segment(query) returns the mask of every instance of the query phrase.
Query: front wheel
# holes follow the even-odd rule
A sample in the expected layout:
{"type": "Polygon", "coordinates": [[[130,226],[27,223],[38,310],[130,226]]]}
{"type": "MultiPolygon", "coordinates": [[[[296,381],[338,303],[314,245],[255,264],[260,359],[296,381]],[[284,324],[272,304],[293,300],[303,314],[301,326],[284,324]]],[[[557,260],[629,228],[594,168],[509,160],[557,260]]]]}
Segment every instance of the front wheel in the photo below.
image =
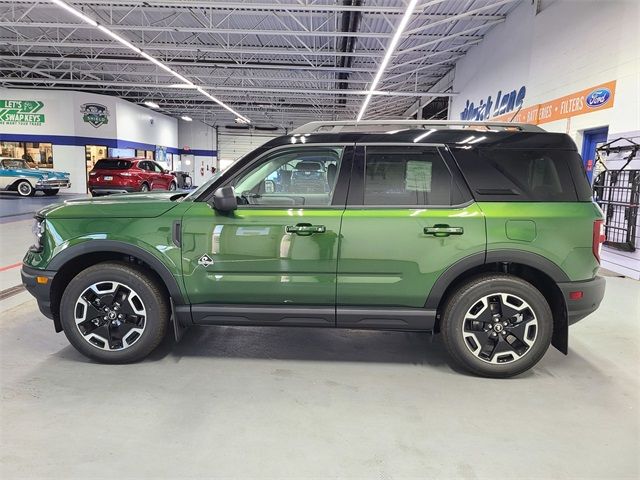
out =
{"type": "Polygon", "coordinates": [[[35,195],[35,190],[29,181],[25,180],[21,181],[20,181],[16,187],[16,189],[19,195],[23,197],[29,197],[35,195]]]}
{"type": "Polygon", "coordinates": [[[61,322],[66,336],[72,345],[85,356],[104,363],[128,363],[142,359],[154,350],[165,336],[169,320],[169,308],[161,287],[141,269],[135,266],[118,262],[105,262],[90,267],[78,274],[69,284],[63,294],[60,309],[61,322]]]}
{"type": "Polygon", "coordinates": [[[499,378],[517,375],[533,367],[545,354],[550,344],[553,330],[553,319],[551,310],[544,296],[531,284],[515,276],[503,274],[486,274],[471,279],[460,287],[449,297],[443,312],[441,327],[445,346],[453,360],[465,369],[482,376],[499,378]]]}
{"type": "Polygon", "coordinates": [[[148,192],[150,189],[148,184],[146,183],[144,183],[141,185],[140,192],[148,192]]]}
{"type": "Polygon", "coordinates": [[[169,186],[169,191],[174,191],[178,188],[177,187],[176,183],[172,181],[169,186]]]}
{"type": "Polygon", "coordinates": [[[47,196],[54,196],[58,194],[59,193],[59,189],[46,189],[48,190],[43,190],[43,193],[47,196]]]}

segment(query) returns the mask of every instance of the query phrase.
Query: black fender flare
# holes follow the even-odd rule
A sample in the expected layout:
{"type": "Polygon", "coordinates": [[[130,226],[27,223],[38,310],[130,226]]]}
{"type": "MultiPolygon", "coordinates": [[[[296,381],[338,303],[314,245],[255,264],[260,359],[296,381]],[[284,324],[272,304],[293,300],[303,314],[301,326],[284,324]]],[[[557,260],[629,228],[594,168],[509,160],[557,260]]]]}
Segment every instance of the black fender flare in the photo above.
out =
{"type": "Polygon", "coordinates": [[[169,292],[173,302],[177,305],[184,305],[185,301],[184,297],[176,279],[166,265],[155,256],[141,248],[122,241],[110,240],[88,240],[67,248],[63,250],[53,258],[47,267],[47,270],[59,271],[64,265],[78,257],[89,253],[106,252],[111,252],[118,253],[135,257],[147,264],[161,279],[169,292]]]}
{"type": "Polygon", "coordinates": [[[467,271],[485,264],[505,262],[522,264],[536,269],[544,273],[557,283],[571,281],[566,273],[555,263],[539,254],[522,250],[501,249],[475,253],[463,258],[452,265],[442,273],[435,283],[430,292],[425,303],[425,308],[432,309],[436,309],[448,288],[454,280],[467,271]]]}

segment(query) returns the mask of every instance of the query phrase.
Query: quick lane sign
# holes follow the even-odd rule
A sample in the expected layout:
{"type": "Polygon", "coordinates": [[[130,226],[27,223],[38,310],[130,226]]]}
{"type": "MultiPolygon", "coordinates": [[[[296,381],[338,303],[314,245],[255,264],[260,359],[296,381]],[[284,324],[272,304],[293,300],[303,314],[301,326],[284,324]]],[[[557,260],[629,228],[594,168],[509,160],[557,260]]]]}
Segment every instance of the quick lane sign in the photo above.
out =
{"type": "Polygon", "coordinates": [[[0,125],[18,125],[37,126],[42,125],[45,121],[45,117],[44,113],[39,113],[44,106],[44,102],[31,100],[0,100],[0,125]]]}

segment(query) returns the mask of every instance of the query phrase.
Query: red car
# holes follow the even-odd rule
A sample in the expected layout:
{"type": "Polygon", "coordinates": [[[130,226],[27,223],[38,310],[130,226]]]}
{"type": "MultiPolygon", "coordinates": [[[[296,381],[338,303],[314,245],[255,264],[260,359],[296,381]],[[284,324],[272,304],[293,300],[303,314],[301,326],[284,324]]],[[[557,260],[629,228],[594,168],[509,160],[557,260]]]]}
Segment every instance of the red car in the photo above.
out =
{"type": "Polygon", "coordinates": [[[177,186],[176,178],[154,161],[136,158],[108,158],[99,160],[90,173],[88,182],[89,190],[93,196],[117,193],[142,192],[153,190],[176,190],[177,186]]]}

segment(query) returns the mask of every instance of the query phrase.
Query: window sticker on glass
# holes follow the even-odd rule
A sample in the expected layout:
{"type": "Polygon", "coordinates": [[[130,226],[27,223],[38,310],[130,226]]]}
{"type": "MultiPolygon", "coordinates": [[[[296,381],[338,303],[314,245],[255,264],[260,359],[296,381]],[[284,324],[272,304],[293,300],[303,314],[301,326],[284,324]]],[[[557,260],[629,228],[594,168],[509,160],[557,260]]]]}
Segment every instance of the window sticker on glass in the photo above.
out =
{"type": "Polygon", "coordinates": [[[432,162],[424,161],[408,161],[406,164],[406,190],[410,191],[431,192],[432,174],[432,162]]]}

